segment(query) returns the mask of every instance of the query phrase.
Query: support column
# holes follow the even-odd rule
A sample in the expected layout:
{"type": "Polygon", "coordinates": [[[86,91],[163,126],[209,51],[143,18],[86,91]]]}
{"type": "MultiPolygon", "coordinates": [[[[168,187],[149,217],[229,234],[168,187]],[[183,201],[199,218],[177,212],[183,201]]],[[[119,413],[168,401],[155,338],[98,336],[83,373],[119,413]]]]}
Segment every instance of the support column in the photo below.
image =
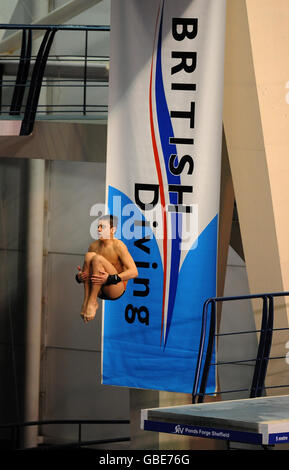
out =
{"type": "MultiPolygon", "coordinates": [[[[225,63],[224,110],[224,127],[233,181],[249,284],[251,293],[271,292],[289,290],[289,255],[288,244],[289,234],[288,211],[289,143],[288,124],[288,106],[285,99],[288,68],[288,53],[287,48],[289,36],[288,27],[289,18],[288,1],[280,0],[277,7],[274,0],[257,1],[253,0],[228,0],[227,5],[227,29],[225,63]]],[[[289,383],[289,367],[283,359],[270,361],[267,376],[266,386],[289,383]]],[[[276,304],[275,327],[288,327],[288,309],[285,298],[281,298],[276,304]]],[[[271,356],[285,356],[287,332],[275,332],[271,356]]],[[[261,302],[253,302],[256,327],[260,327],[261,302]]],[[[267,389],[268,394],[277,394],[288,393],[288,389],[267,389]]]]}
{"type": "MultiPolygon", "coordinates": [[[[26,320],[26,333],[25,382],[24,405],[24,417],[25,421],[35,421],[39,420],[39,396],[40,374],[41,342],[42,291],[43,244],[44,199],[45,173],[45,160],[38,160],[30,159],[27,161],[29,172],[27,228],[26,265],[27,291],[26,320]]],[[[37,426],[24,428],[24,447],[33,447],[37,445],[37,437],[38,431],[37,426]]]]}

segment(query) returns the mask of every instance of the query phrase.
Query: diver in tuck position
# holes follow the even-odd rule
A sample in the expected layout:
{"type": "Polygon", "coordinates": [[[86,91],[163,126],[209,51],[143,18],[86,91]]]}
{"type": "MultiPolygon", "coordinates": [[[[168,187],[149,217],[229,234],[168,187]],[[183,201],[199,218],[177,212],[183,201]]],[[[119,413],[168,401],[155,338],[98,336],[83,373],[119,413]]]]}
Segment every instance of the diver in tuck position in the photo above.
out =
{"type": "Polygon", "coordinates": [[[118,219],[111,214],[100,217],[98,225],[98,240],[94,241],[89,247],[88,251],[85,255],[82,269],[78,266],[79,271],[76,275],[76,281],[84,284],[84,299],[81,310],[81,316],[86,323],[94,318],[98,307],[98,298],[106,300],[115,300],[119,298],[124,294],[128,280],[138,276],[138,272],[135,263],[126,246],[121,240],[114,238],[118,219]]]}

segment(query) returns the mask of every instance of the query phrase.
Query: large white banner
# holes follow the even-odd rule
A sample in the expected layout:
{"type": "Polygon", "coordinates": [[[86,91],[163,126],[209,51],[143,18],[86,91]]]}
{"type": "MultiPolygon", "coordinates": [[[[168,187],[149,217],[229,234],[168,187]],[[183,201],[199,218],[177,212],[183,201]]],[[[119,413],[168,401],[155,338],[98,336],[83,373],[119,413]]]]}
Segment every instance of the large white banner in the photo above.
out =
{"type": "MultiPolygon", "coordinates": [[[[129,281],[125,295],[118,300],[105,302],[103,323],[102,374],[103,383],[123,386],[191,393],[192,389],[201,329],[202,308],[205,300],[216,295],[216,268],[221,156],[225,19],[225,0],[120,0],[111,2],[111,43],[107,159],[107,210],[120,218],[116,236],[125,242],[137,265],[139,274],[136,279],[129,281]]],[[[215,390],[215,373],[212,367],[208,384],[208,390],[215,390]]]]}

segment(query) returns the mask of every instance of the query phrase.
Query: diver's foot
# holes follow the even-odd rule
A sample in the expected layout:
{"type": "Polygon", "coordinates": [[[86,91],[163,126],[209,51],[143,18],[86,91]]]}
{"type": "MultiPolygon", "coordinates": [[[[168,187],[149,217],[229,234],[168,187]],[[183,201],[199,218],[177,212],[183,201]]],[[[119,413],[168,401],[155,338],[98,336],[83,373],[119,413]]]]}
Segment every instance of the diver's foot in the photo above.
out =
{"type": "Polygon", "coordinates": [[[85,323],[86,323],[91,320],[93,320],[96,314],[96,312],[98,308],[98,302],[96,301],[90,301],[87,303],[86,312],[84,312],[83,319],[85,323]]]}
{"type": "Polygon", "coordinates": [[[87,299],[85,301],[84,299],[81,309],[80,317],[81,316],[83,320],[86,313],[87,307],[87,305],[88,299],[87,299]]]}

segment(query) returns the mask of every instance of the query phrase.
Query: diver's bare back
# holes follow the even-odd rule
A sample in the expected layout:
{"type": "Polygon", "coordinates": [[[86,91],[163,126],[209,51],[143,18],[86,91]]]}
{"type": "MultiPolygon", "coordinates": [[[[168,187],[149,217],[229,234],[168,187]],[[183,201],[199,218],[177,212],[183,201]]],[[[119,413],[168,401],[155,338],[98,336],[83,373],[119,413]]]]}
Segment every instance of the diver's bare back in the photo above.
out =
{"type": "Polygon", "coordinates": [[[90,252],[94,252],[97,254],[101,255],[105,258],[114,266],[118,273],[123,272],[124,268],[119,256],[119,248],[122,243],[119,239],[113,239],[108,243],[104,243],[100,240],[97,240],[90,245],[89,250],[90,252]]]}

